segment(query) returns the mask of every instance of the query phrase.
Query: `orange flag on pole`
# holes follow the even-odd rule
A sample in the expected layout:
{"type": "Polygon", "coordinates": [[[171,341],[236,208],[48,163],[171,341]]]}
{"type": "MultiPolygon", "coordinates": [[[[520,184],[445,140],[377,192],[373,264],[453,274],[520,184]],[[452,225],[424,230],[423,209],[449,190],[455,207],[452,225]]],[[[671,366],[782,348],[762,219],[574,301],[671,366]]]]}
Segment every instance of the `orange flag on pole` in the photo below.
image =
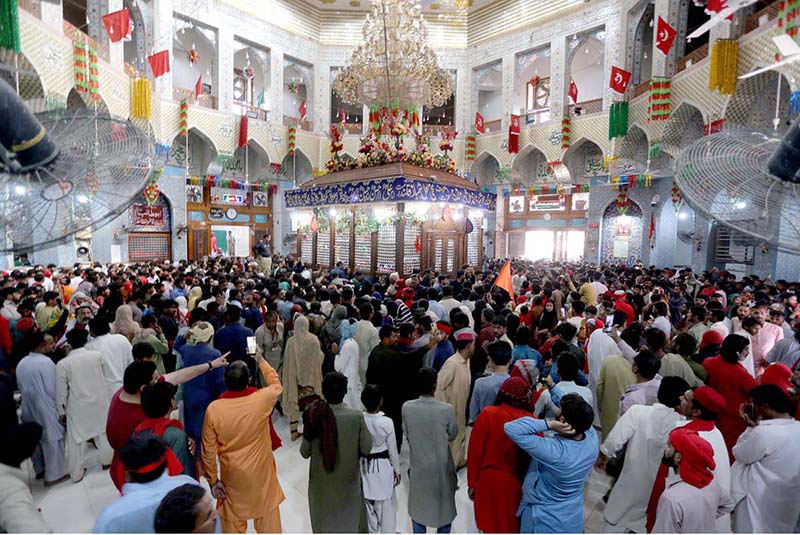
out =
{"type": "Polygon", "coordinates": [[[511,272],[510,261],[509,259],[501,269],[495,281],[495,286],[505,290],[509,295],[512,301],[515,302],[512,284],[512,279],[511,272]]]}

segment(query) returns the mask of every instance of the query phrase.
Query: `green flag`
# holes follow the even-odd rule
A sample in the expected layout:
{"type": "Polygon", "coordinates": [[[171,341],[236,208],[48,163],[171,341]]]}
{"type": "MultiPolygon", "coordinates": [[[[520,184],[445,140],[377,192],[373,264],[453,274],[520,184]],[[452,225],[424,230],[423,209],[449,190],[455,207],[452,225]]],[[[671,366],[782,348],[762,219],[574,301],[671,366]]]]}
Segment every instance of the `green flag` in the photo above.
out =
{"type": "Polygon", "coordinates": [[[256,102],[257,107],[261,107],[265,103],[266,99],[265,88],[260,91],[257,97],[257,104],[256,102]]]}

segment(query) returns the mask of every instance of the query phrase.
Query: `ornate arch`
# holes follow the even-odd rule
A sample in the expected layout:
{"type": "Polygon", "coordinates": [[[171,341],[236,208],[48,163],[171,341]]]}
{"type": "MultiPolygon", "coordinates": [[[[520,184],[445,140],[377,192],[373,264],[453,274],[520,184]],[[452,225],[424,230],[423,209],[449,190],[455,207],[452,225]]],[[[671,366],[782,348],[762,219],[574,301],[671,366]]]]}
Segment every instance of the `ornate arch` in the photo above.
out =
{"type": "Polygon", "coordinates": [[[528,185],[538,182],[547,182],[551,176],[548,171],[547,158],[544,152],[534,145],[528,145],[520,153],[516,155],[512,164],[512,169],[521,176],[523,184],[528,185]]]}
{"type": "Polygon", "coordinates": [[[649,144],[649,140],[647,134],[644,129],[637,125],[633,125],[629,129],[627,134],[620,143],[619,150],[619,157],[632,160],[645,165],[648,158],[649,144]]]}
{"type": "Polygon", "coordinates": [[[286,179],[292,181],[296,181],[297,186],[309,181],[313,178],[313,167],[310,160],[301,150],[297,149],[294,156],[287,154],[282,161],[283,172],[286,179]]]}
{"type": "Polygon", "coordinates": [[[500,163],[498,159],[488,152],[484,151],[478,157],[472,167],[473,178],[478,185],[482,187],[487,187],[496,184],[497,172],[500,167],[500,163]]]}
{"type": "MultiPolygon", "coordinates": [[[[751,78],[740,81],[734,94],[728,101],[723,113],[726,125],[737,127],[771,131],[773,127],[773,121],[775,114],[778,80],[781,84],[780,93],[779,118],[789,117],[789,102],[791,94],[791,87],[789,79],[783,74],[775,71],[768,71],[751,78]]],[[[779,133],[783,133],[788,127],[787,121],[782,121],[778,128],[779,133]]]]}
{"type": "Polygon", "coordinates": [[[602,162],[603,152],[600,144],[587,137],[581,137],[572,144],[562,157],[562,163],[568,170],[571,180],[575,182],[583,182],[586,176],[595,176],[602,173],[602,162]]]}

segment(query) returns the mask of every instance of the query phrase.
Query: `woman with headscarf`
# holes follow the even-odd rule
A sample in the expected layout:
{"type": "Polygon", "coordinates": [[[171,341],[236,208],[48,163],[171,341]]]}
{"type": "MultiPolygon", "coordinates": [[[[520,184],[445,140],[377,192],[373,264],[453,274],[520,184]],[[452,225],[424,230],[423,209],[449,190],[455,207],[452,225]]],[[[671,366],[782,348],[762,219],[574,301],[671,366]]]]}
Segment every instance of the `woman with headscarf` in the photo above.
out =
{"type": "Polygon", "coordinates": [[[178,306],[177,318],[177,322],[179,326],[186,326],[189,312],[188,307],[188,303],[186,297],[182,296],[176,297],[175,301],[178,306]]]}
{"type": "Polygon", "coordinates": [[[187,307],[189,312],[192,312],[198,305],[198,304],[203,297],[203,289],[199,286],[194,286],[189,290],[188,305],[187,307]]]}
{"type": "MultiPolygon", "coordinates": [[[[201,375],[183,384],[183,421],[188,435],[194,439],[199,448],[202,441],[202,427],[208,405],[226,391],[224,380],[224,368],[218,368],[201,375]]],[[[209,322],[201,321],[193,325],[186,335],[187,343],[179,347],[179,351],[184,367],[208,363],[220,357],[221,353],[210,345],[214,334],[214,328],[209,322]]]]}
{"type": "Polygon", "coordinates": [[[347,378],[339,373],[333,372],[326,375],[322,385],[323,398],[315,397],[303,414],[304,431],[300,453],[305,459],[310,457],[308,495],[312,529],[313,533],[329,533],[334,532],[367,533],[366,508],[362,492],[359,465],[359,458],[370,453],[372,446],[371,435],[364,424],[361,412],[346,407],[342,402],[347,392],[347,378]]]}
{"type": "Polygon", "coordinates": [[[516,513],[522,498],[522,485],[529,457],[505,435],[504,425],[509,422],[532,414],[528,381],[520,377],[510,377],[501,386],[494,405],[483,409],[475,422],[470,438],[467,459],[467,473],[468,495],[474,503],[476,525],[483,533],[518,533],[520,528],[516,513]]]}
{"type": "Polygon", "coordinates": [[[335,346],[341,346],[341,327],[347,315],[347,310],[343,305],[339,305],[334,308],[330,318],[324,325],[320,337],[321,347],[324,353],[325,357],[322,369],[322,373],[324,374],[334,370],[334,360],[337,352],[335,346]]]}
{"type": "Polygon", "coordinates": [[[117,334],[122,334],[127,338],[129,342],[139,335],[141,330],[140,326],[133,320],[133,313],[131,308],[127,306],[121,306],[116,309],[115,320],[111,327],[111,332],[117,334]]]}
{"type": "Polygon", "coordinates": [[[349,323],[348,320],[343,321],[340,329],[341,333],[341,343],[339,352],[335,357],[334,367],[336,372],[343,374],[348,379],[347,388],[347,393],[344,400],[344,405],[352,409],[362,411],[363,407],[360,400],[363,387],[362,387],[359,370],[360,353],[358,345],[353,337],[356,331],[357,325],[349,323]]]}
{"type": "Polygon", "coordinates": [[[553,301],[548,301],[545,305],[542,313],[539,319],[538,326],[536,333],[537,338],[543,343],[550,336],[551,332],[558,324],[558,315],[553,301]]]}
{"type": "Polygon", "coordinates": [[[319,339],[309,332],[309,321],[305,316],[298,314],[294,320],[294,333],[287,341],[284,353],[283,372],[282,382],[283,388],[282,406],[289,420],[292,440],[297,440],[300,436],[297,431],[298,421],[304,399],[314,395],[319,396],[322,390],[322,367],[324,358],[319,339]]]}

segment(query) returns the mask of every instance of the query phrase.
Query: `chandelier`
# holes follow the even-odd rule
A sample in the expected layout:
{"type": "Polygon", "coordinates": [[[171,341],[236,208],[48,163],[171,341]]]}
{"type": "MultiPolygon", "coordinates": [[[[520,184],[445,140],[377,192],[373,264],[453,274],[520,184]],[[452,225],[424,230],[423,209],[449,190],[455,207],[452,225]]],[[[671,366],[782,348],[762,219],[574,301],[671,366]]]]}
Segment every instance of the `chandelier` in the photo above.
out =
{"type": "Polygon", "coordinates": [[[345,67],[334,81],[333,90],[347,103],[353,105],[363,104],[369,106],[424,106],[433,107],[443,105],[454,92],[453,76],[439,66],[437,56],[428,45],[427,29],[417,3],[411,0],[373,0],[371,11],[367,16],[363,29],[363,43],[356,48],[351,57],[349,66],[345,67]]]}

